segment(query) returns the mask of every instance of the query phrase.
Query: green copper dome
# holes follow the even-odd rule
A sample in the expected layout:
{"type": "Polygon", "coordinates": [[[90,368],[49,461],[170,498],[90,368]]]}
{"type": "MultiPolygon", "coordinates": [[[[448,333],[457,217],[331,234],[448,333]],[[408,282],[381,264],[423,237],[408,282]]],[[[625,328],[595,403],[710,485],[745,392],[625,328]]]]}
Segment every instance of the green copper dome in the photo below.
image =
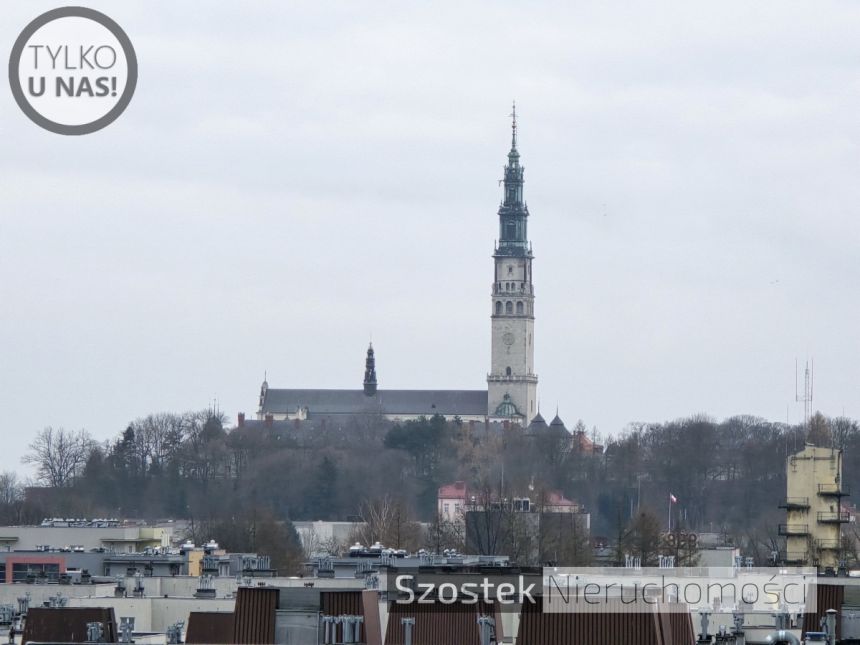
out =
{"type": "Polygon", "coordinates": [[[500,417],[505,417],[509,418],[520,415],[515,405],[512,401],[510,395],[506,393],[503,398],[503,400],[495,410],[495,416],[500,417]]]}

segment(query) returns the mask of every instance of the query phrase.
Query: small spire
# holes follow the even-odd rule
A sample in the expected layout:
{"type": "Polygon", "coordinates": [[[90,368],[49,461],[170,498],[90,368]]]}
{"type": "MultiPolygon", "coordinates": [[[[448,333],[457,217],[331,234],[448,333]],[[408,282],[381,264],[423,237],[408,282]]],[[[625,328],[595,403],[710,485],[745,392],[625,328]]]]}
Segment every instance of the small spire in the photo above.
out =
{"type": "Polygon", "coordinates": [[[363,389],[366,396],[374,396],[377,391],[377,379],[375,367],[375,357],[372,343],[370,343],[367,351],[366,360],[366,366],[363,384],[363,389]]]}
{"type": "Polygon", "coordinates": [[[517,138],[517,131],[516,108],[516,104],[514,99],[512,106],[512,113],[508,116],[512,116],[512,150],[516,150],[517,138]]]}

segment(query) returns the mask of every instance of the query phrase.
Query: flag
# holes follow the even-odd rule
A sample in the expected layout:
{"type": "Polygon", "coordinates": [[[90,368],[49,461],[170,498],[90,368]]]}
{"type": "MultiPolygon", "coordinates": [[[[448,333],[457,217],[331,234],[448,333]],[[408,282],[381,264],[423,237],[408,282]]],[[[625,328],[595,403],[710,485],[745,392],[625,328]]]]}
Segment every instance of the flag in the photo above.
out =
{"type": "Polygon", "coordinates": [[[670,503],[674,504],[678,502],[678,500],[674,495],[670,493],[669,497],[670,503]]]}

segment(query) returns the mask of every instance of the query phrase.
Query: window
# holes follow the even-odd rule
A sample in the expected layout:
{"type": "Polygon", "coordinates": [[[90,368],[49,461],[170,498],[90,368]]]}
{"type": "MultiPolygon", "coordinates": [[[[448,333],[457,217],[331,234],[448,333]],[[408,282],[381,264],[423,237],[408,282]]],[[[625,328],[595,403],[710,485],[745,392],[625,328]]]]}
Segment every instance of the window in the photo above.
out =
{"type": "Polygon", "coordinates": [[[506,268],[508,268],[508,273],[510,276],[513,272],[513,266],[510,265],[506,268]]]}
{"type": "Polygon", "coordinates": [[[508,314],[513,314],[513,304],[511,301],[507,301],[505,307],[505,313],[508,314]]]}
{"type": "Polygon", "coordinates": [[[518,315],[522,315],[524,312],[524,307],[522,302],[517,302],[516,306],[516,310],[518,315]]]}
{"type": "Polygon", "coordinates": [[[511,376],[512,374],[512,370],[510,366],[506,367],[506,374],[507,376],[511,376]]]}
{"type": "Polygon", "coordinates": [[[495,310],[496,315],[501,315],[503,306],[501,301],[497,301],[496,303],[495,310]]]}
{"type": "Polygon", "coordinates": [[[444,515],[447,516],[449,515],[449,503],[444,503],[443,508],[444,515]]]}
{"type": "Polygon", "coordinates": [[[13,582],[27,582],[28,580],[48,580],[57,581],[59,577],[59,564],[24,563],[15,562],[12,566],[12,576],[13,582]]]}

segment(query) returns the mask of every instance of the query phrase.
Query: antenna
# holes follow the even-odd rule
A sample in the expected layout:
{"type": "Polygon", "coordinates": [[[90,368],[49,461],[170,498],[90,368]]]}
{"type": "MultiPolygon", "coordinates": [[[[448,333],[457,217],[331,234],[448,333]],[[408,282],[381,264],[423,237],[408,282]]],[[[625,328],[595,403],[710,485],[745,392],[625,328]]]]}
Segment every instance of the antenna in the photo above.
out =
{"type": "Polygon", "coordinates": [[[803,403],[804,407],[804,427],[808,427],[809,420],[812,407],[814,391],[814,358],[811,362],[807,359],[804,371],[804,385],[802,395],[798,390],[798,364],[796,358],[795,381],[795,398],[797,403],[803,403]]]}

